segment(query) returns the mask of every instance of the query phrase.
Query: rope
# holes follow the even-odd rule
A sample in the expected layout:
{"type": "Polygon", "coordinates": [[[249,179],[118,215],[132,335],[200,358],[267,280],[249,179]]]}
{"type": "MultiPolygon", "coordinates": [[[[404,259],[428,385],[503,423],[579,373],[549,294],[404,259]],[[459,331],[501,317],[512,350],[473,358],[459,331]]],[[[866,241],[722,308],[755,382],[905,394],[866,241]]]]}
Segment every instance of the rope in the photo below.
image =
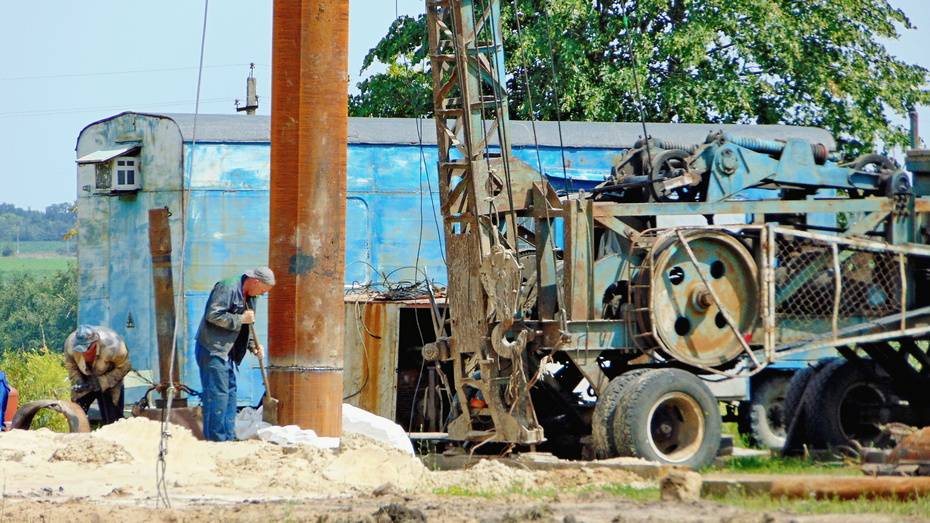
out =
{"type": "MultiPolygon", "coordinates": [[[[536,115],[532,102],[531,87],[527,73],[527,66],[525,53],[521,53],[524,63],[523,76],[530,106],[531,127],[537,156],[539,177],[544,188],[548,186],[543,170],[540,153],[540,149],[536,125],[536,115]]],[[[560,327],[563,332],[568,332],[567,321],[564,305],[564,293],[561,285],[556,285],[556,296],[559,309],[560,327]]],[[[552,232],[548,236],[549,245],[552,253],[552,265],[557,267],[556,246],[552,232]]],[[[518,39],[522,39],[522,27],[519,20],[519,12],[516,0],[513,0],[514,12],[518,34],[518,39]]],[[[567,172],[565,166],[564,145],[563,147],[561,126],[559,122],[559,131],[560,145],[562,152],[563,176],[567,177],[567,172]]],[[[552,220],[549,210],[548,202],[544,202],[544,210],[546,221],[551,224],[552,220]]],[[[548,21],[548,12],[544,11],[548,21]]],[[[556,116],[560,119],[560,112],[556,116]]]]}
{"type": "MultiPolygon", "coordinates": [[[[632,76],[634,84],[634,88],[637,99],[637,103],[640,115],[640,120],[643,132],[643,139],[648,160],[650,173],[653,167],[653,160],[649,141],[649,137],[646,126],[646,121],[644,103],[639,84],[638,69],[638,61],[632,39],[627,39],[629,50],[633,64],[632,76]]],[[[625,15],[623,19],[626,36],[629,36],[629,18],[625,15]]],[[[655,188],[650,185],[650,190],[655,195],[655,188]]]]}
{"type": "MultiPolygon", "coordinates": [[[[156,467],[156,508],[171,508],[166,477],[167,465],[168,441],[171,435],[169,431],[171,410],[175,392],[175,385],[172,380],[175,368],[176,353],[180,321],[175,321],[172,339],[172,345],[165,408],[161,428],[158,456],[156,467]]],[[[194,156],[201,90],[209,0],[204,0],[204,7],[194,113],[191,144],[188,163],[190,175],[193,176],[194,156]]],[[[183,311],[184,301],[184,261],[186,250],[186,221],[189,211],[189,185],[186,185],[184,172],[182,170],[181,191],[182,206],[181,219],[181,243],[179,265],[182,269],[179,273],[179,285],[180,291],[176,299],[175,311],[183,311]]]]}

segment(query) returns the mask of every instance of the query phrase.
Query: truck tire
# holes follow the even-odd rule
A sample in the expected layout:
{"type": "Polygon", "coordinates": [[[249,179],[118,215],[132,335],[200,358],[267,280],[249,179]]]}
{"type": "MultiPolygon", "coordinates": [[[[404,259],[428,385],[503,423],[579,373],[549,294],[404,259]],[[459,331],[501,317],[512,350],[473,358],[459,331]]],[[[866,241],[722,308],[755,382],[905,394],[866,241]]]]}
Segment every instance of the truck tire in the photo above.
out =
{"type": "Polygon", "coordinates": [[[790,427],[791,423],[799,408],[804,394],[810,381],[817,372],[825,366],[830,363],[839,359],[837,358],[825,358],[814,363],[795,372],[790,379],[783,404],[783,413],[786,430],[790,427]]]}
{"type": "Polygon", "coordinates": [[[617,450],[613,443],[612,424],[616,409],[617,400],[625,388],[645,373],[649,369],[636,369],[622,374],[610,381],[602,395],[598,397],[592,417],[591,427],[592,435],[592,444],[596,458],[603,459],[617,456],[617,450]]]}
{"type": "MultiPolygon", "coordinates": [[[[828,363],[812,376],[806,395],[810,400],[804,403],[807,439],[814,448],[829,449],[850,444],[852,439],[865,446],[873,444],[881,435],[880,423],[887,422],[875,416],[874,412],[891,401],[892,393],[888,385],[876,381],[860,368],[858,364],[842,359],[837,359],[828,363]]],[[[863,360],[863,364],[877,368],[870,360],[863,360]]]]}
{"type": "Polygon", "coordinates": [[[721,419],[717,400],[706,385],[695,375],[682,370],[666,368],[649,370],[625,388],[618,398],[613,423],[613,441],[619,455],[639,457],[653,461],[699,469],[712,463],[719,449],[721,432],[721,419]]]}
{"type": "Polygon", "coordinates": [[[750,402],[748,402],[749,436],[751,443],[756,446],[774,450],[780,450],[785,442],[787,428],[784,413],[785,400],[791,377],[788,373],[777,373],[764,378],[758,385],[753,388],[750,402]]]}

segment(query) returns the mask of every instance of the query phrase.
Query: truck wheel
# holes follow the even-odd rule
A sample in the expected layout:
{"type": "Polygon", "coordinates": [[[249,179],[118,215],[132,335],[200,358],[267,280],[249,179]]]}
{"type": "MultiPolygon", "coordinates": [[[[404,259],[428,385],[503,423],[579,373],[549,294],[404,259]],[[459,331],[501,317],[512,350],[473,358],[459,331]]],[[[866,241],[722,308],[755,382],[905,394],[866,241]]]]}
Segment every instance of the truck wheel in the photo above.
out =
{"type": "Polygon", "coordinates": [[[612,428],[613,419],[616,411],[616,404],[619,397],[627,386],[645,373],[648,369],[636,369],[622,374],[611,380],[603,393],[598,397],[592,417],[591,427],[592,433],[592,443],[594,448],[595,456],[600,459],[608,458],[617,456],[617,450],[613,443],[612,428]]]}
{"type": "MultiPolygon", "coordinates": [[[[809,441],[816,448],[831,448],[849,444],[852,439],[866,446],[873,444],[881,435],[880,424],[886,422],[881,413],[892,401],[892,394],[887,384],[879,383],[860,369],[857,364],[846,360],[838,359],[829,363],[813,376],[808,387],[808,397],[817,400],[805,402],[806,429],[809,441]]],[[[864,364],[874,366],[872,362],[865,360],[864,364]]]]}
{"type": "Polygon", "coordinates": [[[646,372],[639,379],[627,386],[618,399],[613,424],[613,440],[619,455],[635,456],[662,463],[698,468],[709,465],[714,460],[720,444],[721,420],[717,401],[707,386],[695,375],[679,369],[654,369],[646,372]]]}
{"type": "Polygon", "coordinates": [[[748,405],[749,411],[749,434],[751,442],[757,446],[775,450],[780,450],[785,443],[786,427],[784,412],[785,399],[791,376],[787,374],[779,373],[763,379],[757,386],[753,388],[751,400],[748,405]]]}

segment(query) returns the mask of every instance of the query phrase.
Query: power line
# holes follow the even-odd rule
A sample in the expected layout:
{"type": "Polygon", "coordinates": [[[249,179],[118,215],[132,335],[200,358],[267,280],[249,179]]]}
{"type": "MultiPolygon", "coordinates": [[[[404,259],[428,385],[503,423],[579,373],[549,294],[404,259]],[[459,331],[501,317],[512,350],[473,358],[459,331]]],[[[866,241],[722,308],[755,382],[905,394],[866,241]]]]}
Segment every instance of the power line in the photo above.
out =
{"type": "MultiPolygon", "coordinates": [[[[0,81],[40,80],[45,79],[76,78],[86,77],[109,76],[171,72],[197,70],[197,66],[187,66],[185,67],[157,68],[114,71],[79,73],[67,73],[44,75],[30,75],[6,77],[0,77],[0,81]]],[[[204,66],[205,69],[244,67],[248,67],[251,63],[238,63],[236,64],[223,64],[204,66]]],[[[255,64],[256,66],[265,67],[271,67],[265,64],[255,64]]]]}
{"type": "MultiPolygon", "coordinates": [[[[22,116],[26,117],[31,116],[47,116],[61,114],[69,114],[107,110],[124,109],[128,107],[138,108],[188,105],[196,102],[193,100],[177,100],[172,101],[145,103],[128,103],[116,105],[89,107],[63,108],[53,109],[39,109],[23,111],[0,113],[0,118],[22,116]]],[[[201,104],[208,103],[229,102],[230,98],[213,98],[200,100],[201,104]]]]}

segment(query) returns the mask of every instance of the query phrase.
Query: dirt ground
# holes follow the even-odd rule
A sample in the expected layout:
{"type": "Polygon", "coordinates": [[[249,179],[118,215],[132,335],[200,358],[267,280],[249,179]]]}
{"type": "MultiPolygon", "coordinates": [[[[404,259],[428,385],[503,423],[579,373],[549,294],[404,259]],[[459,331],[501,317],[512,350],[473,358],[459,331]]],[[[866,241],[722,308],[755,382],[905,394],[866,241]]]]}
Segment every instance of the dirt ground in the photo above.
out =
{"type": "Polygon", "coordinates": [[[0,505],[0,521],[63,522],[188,522],[193,523],[281,521],[340,522],[503,522],[533,521],[544,522],[760,522],[823,522],[827,523],[922,521],[916,518],[870,514],[801,516],[777,512],[752,512],[709,502],[678,503],[636,502],[604,494],[588,495],[569,495],[553,501],[540,501],[518,496],[488,499],[416,494],[400,495],[333,497],[309,501],[260,501],[254,498],[237,501],[218,499],[173,499],[171,509],[156,509],[154,499],[115,499],[109,500],[63,499],[53,495],[46,500],[6,498],[0,505]]]}
{"type": "Polygon", "coordinates": [[[155,487],[159,424],[135,417],[87,434],[58,434],[43,430],[0,433],[0,522],[214,522],[237,521],[401,522],[435,521],[448,522],[611,522],[668,521],[673,522],[908,521],[900,516],[866,515],[797,516],[787,512],[746,510],[708,501],[687,503],[650,501],[658,498],[657,482],[620,469],[597,469],[581,464],[567,469],[544,471],[508,466],[498,461],[482,460],[465,470],[431,470],[416,458],[359,435],[345,435],[339,450],[279,446],[259,441],[216,443],[197,441],[185,430],[173,430],[169,445],[167,484],[172,509],[156,508],[155,487]]]}

